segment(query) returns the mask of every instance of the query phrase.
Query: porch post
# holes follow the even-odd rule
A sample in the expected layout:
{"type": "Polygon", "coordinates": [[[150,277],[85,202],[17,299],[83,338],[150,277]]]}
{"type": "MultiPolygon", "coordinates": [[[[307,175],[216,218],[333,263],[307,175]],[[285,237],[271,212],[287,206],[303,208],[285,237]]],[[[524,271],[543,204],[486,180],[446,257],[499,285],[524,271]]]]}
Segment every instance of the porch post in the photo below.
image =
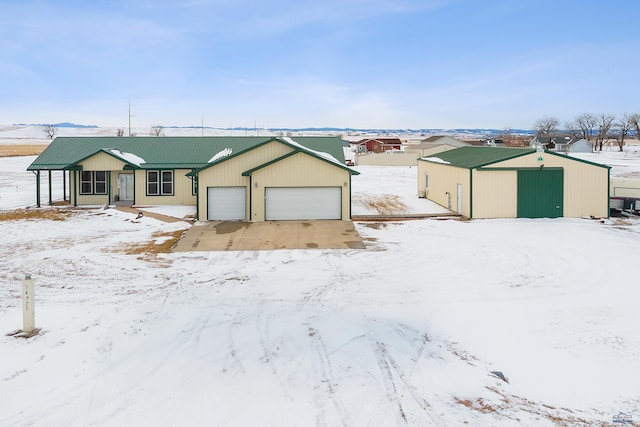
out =
{"type": "Polygon", "coordinates": [[[77,180],[76,171],[77,170],[73,169],[73,176],[72,185],[73,191],[74,192],[70,192],[70,199],[71,197],[71,193],[73,194],[73,206],[76,207],[77,207],[77,180]]]}
{"type": "Polygon", "coordinates": [[[107,196],[108,194],[107,206],[109,206],[112,202],[112,197],[111,178],[111,171],[106,171],[107,179],[107,196]]]}
{"type": "Polygon", "coordinates": [[[53,205],[52,196],[52,171],[50,170],[48,170],[48,181],[49,199],[49,204],[50,206],[53,205]]]}
{"type": "Polygon", "coordinates": [[[63,178],[63,201],[66,201],[66,171],[64,170],[62,170],[63,178]]]}
{"type": "Polygon", "coordinates": [[[40,184],[40,170],[37,170],[35,174],[36,176],[36,204],[39,209],[41,207],[41,203],[40,184]]]}

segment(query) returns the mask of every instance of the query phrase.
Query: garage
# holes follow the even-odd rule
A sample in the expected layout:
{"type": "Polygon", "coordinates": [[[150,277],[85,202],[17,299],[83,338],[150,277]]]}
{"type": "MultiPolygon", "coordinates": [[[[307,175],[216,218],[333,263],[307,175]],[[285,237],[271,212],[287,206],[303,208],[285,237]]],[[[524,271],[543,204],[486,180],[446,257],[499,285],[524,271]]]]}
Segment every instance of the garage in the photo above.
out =
{"type": "Polygon", "coordinates": [[[342,219],[342,187],[267,187],[265,190],[265,220],[306,220],[325,219],[338,220],[342,219]]]}
{"type": "Polygon", "coordinates": [[[522,218],[558,218],[563,216],[563,193],[564,177],[562,168],[535,168],[531,169],[522,169],[517,171],[517,217],[522,218]]]}
{"type": "Polygon", "coordinates": [[[207,190],[207,216],[208,220],[246,220],[246,187],[208,187],[207,190]]]}
{"type": "Polygon", "coordinates": [[[552,218],[607,217],[609,213],[609,166],[551,152],[522,148],[492,147],[482,147],[468,146],[439,153],[418,160],[418,194],[450,209],[455,209],[464,216],[470,218],[552,218]]]}

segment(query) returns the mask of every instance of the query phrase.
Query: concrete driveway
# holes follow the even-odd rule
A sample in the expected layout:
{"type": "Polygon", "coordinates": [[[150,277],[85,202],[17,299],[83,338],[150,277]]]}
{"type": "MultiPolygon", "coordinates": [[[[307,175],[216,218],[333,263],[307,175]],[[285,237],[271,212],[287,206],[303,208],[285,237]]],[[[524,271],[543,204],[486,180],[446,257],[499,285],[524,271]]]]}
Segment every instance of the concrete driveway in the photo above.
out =
{"type": "Polygon", "coordinates": [[[297,249],[365,249],[364,243],[351,221],[327,220],[308,220],[304,221],[271,221],[259,222],[215,221],[200,225],[193,225],[178,242],[172,251],[177,252],[197,251],[252,250],[297,249]]]}

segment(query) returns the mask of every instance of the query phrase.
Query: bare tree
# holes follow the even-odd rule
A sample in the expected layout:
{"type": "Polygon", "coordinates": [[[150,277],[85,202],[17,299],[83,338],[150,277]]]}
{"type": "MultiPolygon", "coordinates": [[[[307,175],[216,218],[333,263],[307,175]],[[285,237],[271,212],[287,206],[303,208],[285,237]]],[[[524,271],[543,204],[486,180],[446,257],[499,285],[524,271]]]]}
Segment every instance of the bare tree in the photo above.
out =
{"type": "Polygon", "coordinates": [[[616,141],[620,151],[622,151],[625,144],[625,140],[630,131],[633,129],[633,124],[629,114],[625,113],[621,119],[613,124],[610,134],[610,138],[616,141]]]}
{"type": "Polygon", "coordinates": [[[640,113],[632,113],[627,115],[626,114],[628,122],[634,132],[635,136],[636,139],[640,139],[640,113]]]}
{"type": "Polygon", "coordinates": [[[593,144],[595,137],[595,129],[597,121],[596,116],[590,113],[583,113],[575,118],[572,122],[568,122],[566,125],[567,129],[574,137],[578,138],[582,138],[593,144]]]}
{"type": "Polygon", "coordinates": [[[497,134],[494,140],[496,142],[501,142],[505,144],[509,144],[511,141],[513,133],[512,132],[511,128],[507,126],[507,127],[503,128],[501,132],[497,134]]]}
{"type": "Polygon", "coordinates": [[[122,137],[124,136],[124,132],[125,132],[123,128],[118,128],[116,132],[117,137],[122,137]]]}
{"type": "Polygon", "coordinates": [[[559,129],[560,121],[555,117],[548,116],[539,119],[534,122],[533,128],[536,132],[536,136],[549,136],[553,135],[557,133],[559,129]]]}
{"type": "Polygon", "coordinates": [[[57,132],[58,131],[56,127],[50,124],[46,125],[45,124],[43,131],[50,139],[53,139],[57,132]]]}
{"type": "Polygon", "coordinates": [[[159,125],[153,125],[151,126],[150,135],[152,136],[159,137],[164,136],[164,134],[163,127],[159,125]]]}
{"type": "Polygon", "coordinates": [[[596,117],[596,123],[597,129],[595,143],[595,148],[602,152],[603,145],[609,140],[610,135],[610,131],[612,127],[615,120],[615,116],[610,114],[603,113],[596,117]]]}

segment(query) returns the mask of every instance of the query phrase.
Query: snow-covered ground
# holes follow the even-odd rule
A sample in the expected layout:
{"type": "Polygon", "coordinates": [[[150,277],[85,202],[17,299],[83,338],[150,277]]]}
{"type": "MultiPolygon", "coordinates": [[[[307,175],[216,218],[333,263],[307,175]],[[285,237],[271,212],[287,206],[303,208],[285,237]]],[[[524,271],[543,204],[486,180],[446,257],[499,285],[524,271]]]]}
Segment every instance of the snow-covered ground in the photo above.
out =
{"type": "MultiPolygon", "coordinates": [[[[354,223],[368,247],[364,250],[295,250],[158,254],[127,254],[132,245],[163,240],[162,234],[188,228],[188,223],[164,223],[146,216],[139,219],[115,209],[80,209],[63,220],[0,220],[0,426],[265,426],[415,426],[612,425],[616,417],[640,422],[640,330],[638,254],[640,223],[637,219],[429,220],[383,223],[354,223]],[[36,281],[36,322],[41,334],[27,340],[4,335],[22,327],[21,280],[30,273],[36,281]],[[502,371],[508,383],[490,372],[502,371]]],[[[372,213],[367,201],[394,198],[406,212],[423,213],[443,209],[416,197],[415,168],[356,167],[362,174],[353,177],[354,214],[372,213]]],[[[33,158],[0,158],[0,208],[7,210],[35,204],[35,176],[25,170],[33,158]]],[[[612,176],[640,171],[637,154],[609,152],[584,158],[614,165],[612,176]]]]}

